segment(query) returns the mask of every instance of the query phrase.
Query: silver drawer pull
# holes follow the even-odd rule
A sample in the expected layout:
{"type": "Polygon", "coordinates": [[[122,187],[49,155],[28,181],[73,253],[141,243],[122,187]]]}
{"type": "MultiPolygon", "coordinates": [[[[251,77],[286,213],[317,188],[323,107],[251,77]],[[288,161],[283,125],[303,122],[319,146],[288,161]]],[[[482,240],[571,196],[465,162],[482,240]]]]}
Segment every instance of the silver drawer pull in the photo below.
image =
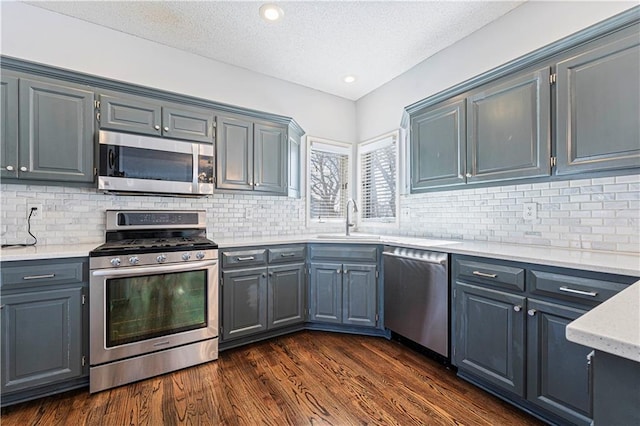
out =
{"type": "Polygon", "coordinates": [[[255,257],[253,256],[250,256],[246,257],[237,257],[236,260],[239,261],[248,261],[255,260],[255,257]]]}
{"type": "Polygon", "coordinates": [[[281,257],[292,257],[296,255],[295,253],[283,253],[282,252],[281,257]]]}
{"type": "Polygon", "coordinates": [[[170,341],[163,341],[159,342],[152,345],[156,347],[158,346],[162,346],[170,344],[170,341]]]}
{"type": "Polygon", "coordinates": [[[42,275],[25,276],[24,275],[23,280],[33,280],[37,279],[54,278],[55,276],[55,274],[44,274],[42,275]]]}
{"type": "Polygon", "coordinates": [[[561,291],[574,294],[583,295],[592,297],[596,297],[598,294],[597,292],[589,291],[585,291],[573,289],[566,287],[567,286],[563,286],[558,289],[561,291]]]}
{"type": "Polygon", "coordinates": [[[478,271],[473,271],[472,274],[474,275],[483,277],[488,278],[497,278],[497,274],[491,274],[485,273],[478,271]]]}

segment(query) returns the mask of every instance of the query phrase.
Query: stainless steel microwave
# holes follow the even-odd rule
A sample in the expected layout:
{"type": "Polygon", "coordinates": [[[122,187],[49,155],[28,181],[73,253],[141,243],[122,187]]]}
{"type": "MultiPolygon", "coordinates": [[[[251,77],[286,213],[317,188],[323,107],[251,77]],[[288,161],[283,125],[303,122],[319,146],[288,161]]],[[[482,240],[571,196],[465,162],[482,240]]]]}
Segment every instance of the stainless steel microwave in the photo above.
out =
{"type": "Polygon", "coordinates": [[[214,183],[214,164],[213,145],[209,144],[106,131],[99,131],[99,152],[98,189],[106,192],[127,193],[152,193],[197,196],[209,195],[213,193],[214,183]]]}

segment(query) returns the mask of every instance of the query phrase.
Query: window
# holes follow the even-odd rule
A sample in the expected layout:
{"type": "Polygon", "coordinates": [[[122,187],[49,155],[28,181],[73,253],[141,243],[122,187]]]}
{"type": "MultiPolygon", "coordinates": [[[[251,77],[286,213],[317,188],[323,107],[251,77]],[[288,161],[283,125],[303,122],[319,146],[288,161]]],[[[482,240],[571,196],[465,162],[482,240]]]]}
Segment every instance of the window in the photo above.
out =
{"type": "Polygon", "coordinates": [[[351,155],[352,145],[313,138],[309,138],[308,190],[307,194],[309,218],[310,222],[318,223],[331,221],[344,220],[346,203],[350,197],[349,179],[351,167],[351,155]]]}
{"type": "Polygon", "coordinates": [[[398,224],[398,196],[398,131],[362,143],[358,147],[358,154],[360,219],[362,225],[387,224],[398,224]]]}

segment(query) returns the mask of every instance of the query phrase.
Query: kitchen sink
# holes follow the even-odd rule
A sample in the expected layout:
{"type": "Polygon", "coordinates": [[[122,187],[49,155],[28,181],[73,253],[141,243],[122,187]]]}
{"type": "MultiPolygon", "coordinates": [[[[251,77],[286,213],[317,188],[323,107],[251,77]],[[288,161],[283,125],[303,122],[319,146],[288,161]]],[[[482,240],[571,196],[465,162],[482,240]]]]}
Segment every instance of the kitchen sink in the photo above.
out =
{"type": "Polygon", "coordinates": [[[381,237],[376,235],[372,235],[354,234],[350,235],[340,234],[320,234],[313,237],[319,240],[344,240],[367,241],[380,241],[381,237]]]}

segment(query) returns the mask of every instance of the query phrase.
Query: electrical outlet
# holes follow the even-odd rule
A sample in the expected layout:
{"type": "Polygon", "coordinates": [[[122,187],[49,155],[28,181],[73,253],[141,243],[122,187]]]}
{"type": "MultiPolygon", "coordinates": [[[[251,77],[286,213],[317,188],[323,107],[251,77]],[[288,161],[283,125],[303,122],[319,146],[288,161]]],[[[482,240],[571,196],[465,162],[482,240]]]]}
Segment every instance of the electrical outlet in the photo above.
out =
{"type": "Polygon", "coordinates": [[[523,219],[526,220],[533,220],[537,219],[537,203],[524,203],[523,206],[523,219]]]}
{"type": "Polygon", "coordinates": [[[27,209],[26,214],[28,219],[30,214],[31,214],[31,219],[40,218],[42,217],[43,213],[43,205],[40,203],[27,203],[27,209]],[[32,215],[31,213],[31,209],[35,209],[32,215]]]}

